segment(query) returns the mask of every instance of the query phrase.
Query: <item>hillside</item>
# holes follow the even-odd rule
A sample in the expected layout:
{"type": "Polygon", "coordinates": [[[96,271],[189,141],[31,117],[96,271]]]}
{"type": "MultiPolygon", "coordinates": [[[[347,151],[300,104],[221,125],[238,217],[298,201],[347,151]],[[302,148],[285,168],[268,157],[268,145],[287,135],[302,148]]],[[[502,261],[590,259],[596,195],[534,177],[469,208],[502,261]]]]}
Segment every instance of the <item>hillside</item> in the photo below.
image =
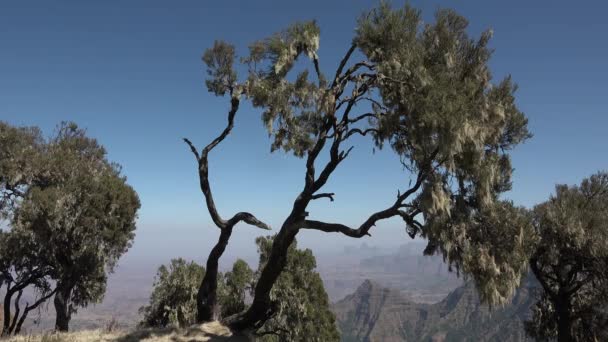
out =
{"type": "Polygon", "coordinates": [[[523,328],[523,322],[534,300],[531,294],[534,284],[529,280],[519,289],[509,305],[491,310],[486,305],[481,305],[474,286],[468,283],[451,292],[446,298],[435,304],[416,303],[399,291],[381,286],[367,279],[355,292],[335,304],[333,308],[342,334],[342,341],[527,341],[523,328]]]}

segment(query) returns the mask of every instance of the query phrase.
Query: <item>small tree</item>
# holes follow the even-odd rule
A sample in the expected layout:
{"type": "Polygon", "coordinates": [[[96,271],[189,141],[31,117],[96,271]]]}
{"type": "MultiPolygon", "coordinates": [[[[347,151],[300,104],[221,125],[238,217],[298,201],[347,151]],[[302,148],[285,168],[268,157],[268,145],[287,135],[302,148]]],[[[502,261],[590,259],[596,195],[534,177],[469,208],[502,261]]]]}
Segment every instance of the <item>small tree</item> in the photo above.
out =
{"type": "MultiPolygon", "coordinates": [[[[527,228],[518,221],[492,226],[487,222],[502,222],[496,218],[515,210],[510,203],[499,202],[500,194],[510,189],[512,169],[508,151],[529,137],[527,120],[515,103],[515,86],[509,77],[493,85],[489,68],[491,31],[484,32],[479,39],[472,39],[466,32],[467,20],[450,10],[438,10],[434,23],[423,25],[419,11],[408,6],[395,10],[383,2],[380,7],[365,14],[359,19],[350,48],[328,76],[321,70],[319,57],[320,29],[314,21],[297,23],[271,37],[252,43],[246,56],[241,59],[246,69],[246,77],[238,79],[235,48],[224,42],[217,42],[202,57],[208,68],[207,90],[219,96],[229,95],[231,104],[227,129],[199,154],[194,145],[187,140],[198,162],[201,185],[211,217],[221,230],[225,247],[229,236],[225,228],[245,217],[254,225],[266,227],[249,214],[234,217],[228,221],[221,220],[214,206],[208,180],[207,153],[229,134],[241,101],[248,100],[262,112],[262,119],[272,139],[271,151],[280,149],[305,159],[304,183],[274,240],[266,263],[257,281],[252,304],[245,312],[225,319],[236,331],[260,326],[273,315],[272,290],[287,265],[289,249],[301,229],[310,229],[357,238],[366,237],[379,221],[394,217],[402,218],[408,236],[422,236],[430,241],[426,253],[442,253],[449,263],[475,279],[482,298],[491,303],[505,302],[514,291],[527,264],[528,250],[527,228]],[[396,184],[398,194],[383,208],[373,212],[358,226],[316,220],[306,211],[312,200],[334,199],[334,193],[322,190],[333,173],[350,154],[356,137],[369,137],[378,149],[388,145],[401,160],[411,176],[410,184],[396,184]],[[309,65],[295,62],[301,57],[308,57],[309,65]],[[325,153],[327,162],[318,157],[325,153]]],[[[211,310],[210,297],[199,301],[200,311],[211,310]]],[[[208,260],[217,260],[219,253],[213,253],[208,260]]],[[[207,320],[210,315],[199,315],[200,320],[207,320]]],[[[202,286],[213,287],[203,281],[202,286]]]]}
{"type": "MultiPolygon", "coordinates": [[[[119,257],[129,248],[134,235],[136,213],[140,205],[137,195],[120,174],[120,167],[106,159],[106,150],[93,139],[87,137],[84,131],[72,123],[63,123],[58,128],[55,136],[46,141],[39,136],[39,131],[34,129],[12,129],[13,132],[32,132],[37,134],[26,135],[22,143],[2,155],[2,180],[4,216],[9,218],[11,233],[27,238],[31,246],[21,251],[33,250],[36,259],[27,262],[48,270],[46,274],[55,281],[56,330],[68,331],[70,317],[77,307],[101,300],[105,291],[107,272],[111,272],[119,257]]],[[[2,139],[13,141],[12,134],[5,134],[2,139]]],[[[26,271],[32,276],[33,268],[26,271]]]]}
{"type": "Polygon", "coordinates": [[[246,295],[253,288],[254,282],[254,273],[246,262],[241,259],[237,259],[233,265],[232,270],[225,273],[220,279],[220,295],[221,317],[227,317],[233,314],[240,312],[246,308],[246,295]]]}
{"type": "Polygon", "coordinates": [[[175,326],[186,327],[196,323],[196,293],[205,273],[205,268],[194,262],[188,262],[181,258],[171,260],[169,267],[162,265],[158,270],[156,276],[152,293],[150,297],[150,304],[139,309],[143,317],[141,325],[152,327],[160,327],[175,326]]]}
{"type": "Polygon", "coordinates": [[[555,194],[546,202],[537,206],[534,210],[535,218],[535,227],[539,237],[537,247],[530,260],[530,267],[542,286],[543,294],[533,310],[533,319],[527,323],[527,331],[533,336],[540,339],[548,339],[555,338],[559,341],[571,341],[604,340],[608,339],[608,252],[608,173],[602,172],[583,180],[580,186],[557,185],[555,194]]]}

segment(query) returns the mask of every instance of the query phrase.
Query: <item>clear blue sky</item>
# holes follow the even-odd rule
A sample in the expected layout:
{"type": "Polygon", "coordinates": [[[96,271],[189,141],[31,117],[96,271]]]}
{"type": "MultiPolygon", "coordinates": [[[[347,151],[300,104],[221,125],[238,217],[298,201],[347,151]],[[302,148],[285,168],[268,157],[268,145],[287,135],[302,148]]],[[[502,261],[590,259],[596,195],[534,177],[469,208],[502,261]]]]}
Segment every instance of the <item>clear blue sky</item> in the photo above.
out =
{"type": "MultiPolygon", "coordinates": [[[[0,119],[16,125],[38,125],[49,134],[60,120],[74,120],[107,147],[111,159],[119,162],[143,201],[134,251],[143,255],[151,253],[202,258],[218,235],[202,203],[194,159],[180,138],[189,137],[201,147],[223,128],[228,101],[206,94],[201,53],[217,39],[229,40],[244,52],[249,42],[277,31],[295,20],[317,19],[322,30],[320,54],[322,69],[331,72],[349,44],[358,14],[378,3],[370,1],[144,1],[13,1],[0,3],[0,119]]],[[[549,197],[555,183],[576,183],[597,170],[608,169],[608,81],[607,4],[602,1],[459,1],[413,1],[414,6],[422,8],[428,20],[437,7],[454,7],[471,21],[470,32],[476,34],[486,28],[494,28],[492,69],[497,79],[509,73],[519,85],[518,104],[529,118],[534,138],[514,151],[514,190],[507,195],[518,204],[530,206],[549,197]]],[[[269,154],[269,141],[257,112],[246,106],[238,113],[235,131],[211,156],[211,179],[220,212],[227,217],[238,210],[249,210],[278,228],[303,182],[303,161],[281,153],[269,154]]],[[[360,143],[325,188],[338,194],[335,203],[317,203],[309,210],[314,217],[356,225],[373,210],[385,207],[410,180],[396,159],[387,152],[372,154],[370,145],[360,143]]],[[[368,243],[394,245],[408,241],[399,220],[385,222],[373,231],[368,243]]],[[[300,239],[305,246],[318,245],[320,250],[362,241],[308,231],[300,239]]],[[[252,240],[259,232],[245,226],[239,228],[229,253],[255,252],[252,240]]]]}

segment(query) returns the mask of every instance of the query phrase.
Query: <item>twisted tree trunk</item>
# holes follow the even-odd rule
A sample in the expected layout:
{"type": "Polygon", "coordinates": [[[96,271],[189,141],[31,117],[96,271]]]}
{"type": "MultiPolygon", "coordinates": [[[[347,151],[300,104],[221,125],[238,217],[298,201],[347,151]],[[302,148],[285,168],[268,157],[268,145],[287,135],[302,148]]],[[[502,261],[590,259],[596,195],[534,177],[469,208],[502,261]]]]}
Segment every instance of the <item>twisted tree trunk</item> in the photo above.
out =
{"type": "Polygon", "coordinates": [[[184,138],[184,140],[189,146],[198,163],[199,180],[201,190],[205,198],[205,202],[209,213],[214,223],[221,231],[219,239],[217,243],[211,251],[208,258],[206,272],[198,291],[197,296],[197,322],[201,323],[218,319],[219,313],[217,298],[217,280],[219,260],[225,250],[235,225],[242,221],[250,225],[269,230],[269,226],[259,220],[253,215],[247,212],[238,212],[233,217],[228,220],[224,220],[220,215],[216,208],[211,189],[208,176],[208,153],[229,135],[234,126],[234,119],[239,107],[239,91],[234,95],[234,86],[230,86],[231,102],[231,108],[228,114],[228,122],[226,127],[221,134],[205,147],[200,154],[196,148],[190,140],[184,138]]]}
{"type": "Polygon", "coordinates": [[[1,336],[7,336],[11,333],[9,329],[11,320],[10,307],[12,296],[15,292],[9,287],[11,286],[7,286],[7,291],[5,295],[3,307],[3,327],[1,336]]]}
{"type": "Polygon", "coordinates": [[[40,305],[43,303],[56,293],[56,289],[51,292],[41,297],[35,302],[31,305],[30,306],[27,302],[26,307],[21,317],[18,321],[16,326],[13,332],[14,336],[20,333],[22,326],[29,312],[35,309],[40,305]]]}
{"type": "Polygon", "coordinates": [[[559,298],[556,302],[556,307],[558,331],[558,342],[565,342],[574,341],[574,337],[572,333],[572,326],[573,324],[571,314],[571,307],[569,298],[565,295],[559,296],[559,298]]]}
{"type": "Polygon", "coordinates": [[[219,320],[219,310],[217,296],[217,281],[219,260],[225,250],[232,232],[233,227],[227,227],[222,230],[218,241],[211,251],[207,260],[205,274],[198,291],[197,296],[197,320],[203,322],[215,320],[219,320]]]}
{"type": "Polygon", "coordinates": [[[69,322],[71,318],[72,305],[70,304],[70,300],[71,294],[73,287],[69,282],[65,281],[57,281],[57,291],[55,295],[54,302],[56,312],[56,316],[55,331],[66,332],[69,330],[69,322]]]}
{"type": "Polygon", "coordinates": [[[233,316],[226,319],[225,323],[231,327],[234,331],[242,331],[252,328],[256,329],[261,327],[274,313],[274,306],[270,298],[270,293],[273,286],[284,269],[287,261],[287,254],[289,247],[294,241],[299,229],[291,220],[288,220],[273,240],[272,250],[268,260],[255,287],[255,294],[254,299],[250,307],[244,313],[233,316]]]}

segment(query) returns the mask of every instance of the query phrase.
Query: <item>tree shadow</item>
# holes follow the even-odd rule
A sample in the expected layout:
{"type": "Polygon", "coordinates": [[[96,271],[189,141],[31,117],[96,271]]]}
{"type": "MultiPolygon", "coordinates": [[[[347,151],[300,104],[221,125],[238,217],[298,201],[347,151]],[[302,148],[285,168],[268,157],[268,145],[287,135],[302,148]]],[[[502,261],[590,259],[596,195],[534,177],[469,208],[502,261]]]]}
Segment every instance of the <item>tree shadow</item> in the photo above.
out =
{"type": "Polygon", "coordinates": [[[197,342],[201,341],[214,342],[248,342],[252,340],[245,336],[231,333],[230,330],[216,322],[212,322],[201,325],[197,325],[186,328],[142,329],[134,331],[119,337],[114,341],[119,342],[150,341],[163,342],[197,342]]]}

